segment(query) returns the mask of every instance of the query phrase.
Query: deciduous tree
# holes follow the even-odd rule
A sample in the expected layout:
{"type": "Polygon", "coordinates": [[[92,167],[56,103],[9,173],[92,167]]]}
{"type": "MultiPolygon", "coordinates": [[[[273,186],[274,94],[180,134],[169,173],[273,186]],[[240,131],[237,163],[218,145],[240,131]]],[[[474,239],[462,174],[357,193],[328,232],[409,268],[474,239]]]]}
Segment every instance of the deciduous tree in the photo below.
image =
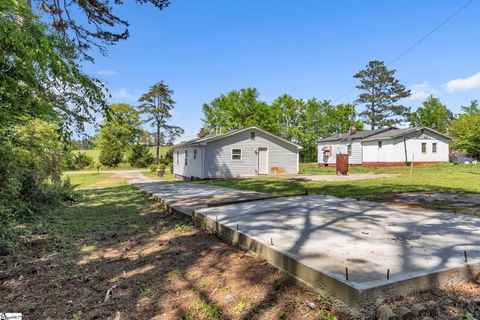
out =
{"type": "Polygon", "coordinates": [[[222,95],[203,105],[204,120],[205,128],[210,132],[223,132],[235,129],[243,128],[251,126],[257,126],[273,133],[278,133],[278,128],[272,108],[266,103],[258,99],[259,94],[256,88],[245,88],[238,90],[234,90],[222,95]]]}
{"type": "Polygon", "coordinates": [[[449,132],[453,139],[451,144],[452,148],[465,152],[467,155],[476,159],[480,159],[480,109],[478,106],[478,101],[474,100],[470,105],[462,108],[465,113],[458,115],[456,119],[451,122],[449,128],[449,132]]]}
{"type": "Polygon", "coordinates": [[[424,107],[419,107],[416,112],[412,112],[409,116],[409,119],[411,126],[425,126],[436,130],[440,132],[445,133],[449,124],[453,119],[453,114],[445,105],[441,103],[439,99],[432,96],[430,96],[427,100],[422,103],[424,107]]]}

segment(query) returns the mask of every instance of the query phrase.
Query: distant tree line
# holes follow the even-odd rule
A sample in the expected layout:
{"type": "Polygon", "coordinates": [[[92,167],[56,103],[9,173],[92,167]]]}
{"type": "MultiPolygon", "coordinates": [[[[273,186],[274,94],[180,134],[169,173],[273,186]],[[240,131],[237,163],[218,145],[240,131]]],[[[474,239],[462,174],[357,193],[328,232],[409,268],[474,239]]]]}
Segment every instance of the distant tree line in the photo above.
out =
{"type": "Polygon", "coordinates": [[[472,101],[470,106],[461,108],[465,112],[456,116],[438,99],[430,95],[415,112],[401,102],[412,94],[394,77],[396,70],[389,70],[382,61],[374,60],[368,63],[365,68],[353,76],[361,82],[355,87],[360,91],[357,99],[351,103],[334,105],[330,100],[324,100],[295,98],[287,94],[281,95],[271,103],[260,100],[258,90],[254,88],[245,88],[228,92],[203,105],[203,122],[207,132],[216,133],[255,125],[281,137],[301,145],[300,160],[304,162],[313,162],[317,160],[316,140],[336,134],[349,132],[349,128],[353,126],[358,130],[363,130],[365,123],[371,129],[403,125],[430,127],[442,133],[449,133],[453,138],[452,147],[476,158],[480,158],[480,130],[478,101],[472,101]],[[362,109],[358,114],[355,109],[362,109]]]}
{"type": "Polygon", "coordinates": [[[362,129],[362,125],[359,121],[355,121],[355,111],[353,105],[347,104],[332,105],[330,101],[325,100],[319,101],[314,98],[310,99],[301,99],[285,94],[277,98],[270,104],[260,100],[258,91],[254,88],[247,88],[239,90],[235,90],[216,98],[209,103],[203,105],[204,121],[206,132],[221,132],[255,125],[272,133],[299,144],[303,147],[300,155],[302,161],[316,161],[316,147],[315,140],[320,137],[347,131],[352,124],[358,129],[362,129]]]}

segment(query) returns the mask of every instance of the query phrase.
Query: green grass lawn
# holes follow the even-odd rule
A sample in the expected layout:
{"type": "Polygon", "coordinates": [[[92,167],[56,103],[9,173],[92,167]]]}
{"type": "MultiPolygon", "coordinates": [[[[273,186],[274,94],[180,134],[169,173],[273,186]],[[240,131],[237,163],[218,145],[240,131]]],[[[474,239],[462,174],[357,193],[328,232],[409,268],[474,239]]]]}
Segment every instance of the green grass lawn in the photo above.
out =
{"type": "Polygon", "coordinates": [[[67,175],[71,181],[72,185],[74,185],[76,189],[83,189],[88,188],[96,184],[101,181],[106,179],[110,177],[112,174],[108,173],[90,173],[88,174],[77,174],[67,175]]]}
{"type": "MultiPolygon", "coordinates": [[[[353,174],[360,173],[374,173],[378,174],[383,173],[393,173],[410,174],[410,167],[405,166],[391,167],[381,167],[359,166],[349,166],[349,173],[353,174]]],[[[335,167],[319,167],[317,163],[300,163],[299,174],[311,174],[328,175],[332,175],[336,174],[335,167]]],[[[450,168],[454,166],[453,164],[448,164],[444,164],[424,165],[414,166],[414,172],[422,172],[437,171],[441,168],[450,168]]]]}
{"type": "MultiPolygon", "coordinates": [[[[99,163],[100,149],[90,149],[88,150],[75,150],[72,152],[83,152],[85,153],[93,159],[94,163],[99,163]]],[[[119,170],[132,168],[125,158],[124,158],[122,162],[123,163],[120,163],[118,167],[112,169],[114,169],[119,170]]],[[[160,156],[167,154],[171,147],[167,146],[164,146],[160,147],[160,156]]],[[[155,157],[156,155],[156,147],[149,147],[149,151],[152,156],[155,157]]]]}
{"type": "MultiPolygon", "coordinates": [[[[296,179],[278,178],[223,179],[204,182],[215,185],[284,195],[304,193],[307,189],[309,194],[323,194],[344,197],[350,197],[401,192],[432,190],[440,190],[460,192],[480,192],[480,166],[462,165],[443,165],[414,167],[413,174],[409,176],[409,168],[391,168],[364,168],[356,167],[355,170],[367,172],[383,172],[402,173],[401,176],[342,182],[301,181],[296,179]]],[[[319,174],[327,174],[331,169],[327,168],[328,170],[315,172],[319,174]]]]}

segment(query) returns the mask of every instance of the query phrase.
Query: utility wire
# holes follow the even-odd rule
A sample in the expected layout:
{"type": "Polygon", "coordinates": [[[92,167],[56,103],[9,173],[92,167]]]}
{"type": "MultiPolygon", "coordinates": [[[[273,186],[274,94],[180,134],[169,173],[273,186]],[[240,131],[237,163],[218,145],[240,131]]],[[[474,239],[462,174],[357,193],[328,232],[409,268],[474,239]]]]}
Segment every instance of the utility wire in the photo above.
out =
{"type": "MultiPolygon", "coordinates": [[[[471,4],[474,0],[469,0],[465,3],[457,10],[445,19],[433,29],[424,36],[417,41],[412,45],[405,50],[392,60],[386,65],[387,67],[393,64],[399,60],[404,56],[410,52],[434,33],[453,18],[466,8],[467,6],[471,4]]],[[[334,103],[339,100],[340,100],[349,95],[357,88],[353,88],[346,92],[338,98],[333,101],[334,103]]]]}

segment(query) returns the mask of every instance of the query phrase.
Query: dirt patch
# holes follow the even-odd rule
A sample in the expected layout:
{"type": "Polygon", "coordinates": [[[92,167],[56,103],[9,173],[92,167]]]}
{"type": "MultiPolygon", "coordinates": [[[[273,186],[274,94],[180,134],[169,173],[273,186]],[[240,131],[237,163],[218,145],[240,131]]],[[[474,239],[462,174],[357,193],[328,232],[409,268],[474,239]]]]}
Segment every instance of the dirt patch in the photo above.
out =
{"type": "Polygon", "coordinates": [[[160,212],[151,222],[152,227],[149,232],[136,235],[120,236],[116,234],[105,234],[92,239],[92,246],[78,243],[65,247],[57,244],[47,237],[24,243],[26,248],[14,255],[0,258],[1,279],[0,311],[23,312],[25,319],[233,319],[317,319],[332,312],[340,319],[346,318],[341,311],[333,309],[328,299],[322,299],[312,291],[302,287],[290,280],[259,257],[222,242],[213,235],[193,228],[185,217],[160,212]]]}
{"type": "Polygon", "coordinates": [[[399,207],[415,209],[430,209],[458,213],[480,215],[480,195],[476,193],[446,192],[445,191],[423,191],[419,192],[394,193],[388,194],[380,194],[358,197],[359,199],[385,203],[399,207]]]}
{"type": "Polygon", "coordinates": [[[400,307],[407,307],[413,311],[418,310],[419,303],[424,309],[413,319],[423,319],[428,316],[434,319],[439,319],[443,320],[452,319],[464,319],[471,320],[480,318],[480,283],[477,278],[477,281],[448,287],[443,290],[439,290],[410,295],[403,299],[396,300],[389,303],[390,307],[394,310],[400,307]]]}

